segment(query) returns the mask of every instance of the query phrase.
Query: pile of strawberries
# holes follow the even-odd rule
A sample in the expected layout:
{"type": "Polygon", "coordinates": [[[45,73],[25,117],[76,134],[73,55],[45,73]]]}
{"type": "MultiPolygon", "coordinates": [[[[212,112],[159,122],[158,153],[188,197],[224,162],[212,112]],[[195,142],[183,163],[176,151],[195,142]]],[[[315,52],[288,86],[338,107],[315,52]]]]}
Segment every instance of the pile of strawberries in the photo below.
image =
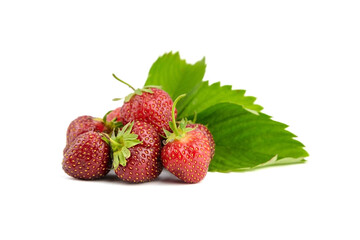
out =
{"type": "Polygon", "coordinates": [[[67,130],[67,136],[62,165],[64,171],[74,178],[91,180],[104,177],[112,168],[121,180],[128,182],[136,183],[152,181],[158,177],[164,168],[186,183],[197,183],[205,177],[211,160],[215,152],[215,145],[212,135],[206,126],[183,119],[176,122],[176,104],[185,94],[181,95],[173,102],[168,93],[155,86],[147,86],[142,89],[136,89],[114,76],[116,79],[124,83],[135,91],[126,97],[122,106],[106,114],[104,118],[96,118],[89,116],[81,116],[72,121],[67,130]]]}

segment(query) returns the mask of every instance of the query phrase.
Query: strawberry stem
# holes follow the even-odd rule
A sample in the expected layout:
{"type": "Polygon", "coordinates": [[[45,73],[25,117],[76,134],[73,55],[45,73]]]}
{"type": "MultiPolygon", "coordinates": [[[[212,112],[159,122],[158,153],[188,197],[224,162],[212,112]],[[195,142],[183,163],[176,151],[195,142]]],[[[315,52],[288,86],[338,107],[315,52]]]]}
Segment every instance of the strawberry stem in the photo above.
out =
{"type": "Polygon", "coordinates": [[[197,112],[194,112],[194,116],[192,122],[195,123],[196,123],[197,117],[197,112]]]}
{"type": "Polygon", "coordinates": [[[117,80],[131,88],[134,92],[135,90],[135,88],[131,86],[131,85],[120,79],[114,74],[112,74],[115,79],[117,79],[117,80]]]}
{"type": "Polygon", "coordinates": [[[177,124],[175,116],[175,108],[178,101],[182,98],[186,96],[186,94],[181,94],[183,95],[178,96],[175,100],[172,107],[172,121],[169,122],[169,125],[172,131],[172,132],[167,131],[169,130],[164,129],[164,132],[166,136],[166,139],[165,144],[177,140],[179,140],[185,137],[187,133],[195,129],[196,128],[191,128],[187,127],[187,126],[189,122],[187,119],[183,119],[177,124]]]}
{"type": "Polygon", "coordinates": [[[175,115],[175,108],[178,101],[182,98],[186,96],[186,94],[181,94],[183,95],[179,95],[175,100],[172,107],[172,129],[174,132],[176,136],[179,136],[180,135],[177,127],[175,115]]]}

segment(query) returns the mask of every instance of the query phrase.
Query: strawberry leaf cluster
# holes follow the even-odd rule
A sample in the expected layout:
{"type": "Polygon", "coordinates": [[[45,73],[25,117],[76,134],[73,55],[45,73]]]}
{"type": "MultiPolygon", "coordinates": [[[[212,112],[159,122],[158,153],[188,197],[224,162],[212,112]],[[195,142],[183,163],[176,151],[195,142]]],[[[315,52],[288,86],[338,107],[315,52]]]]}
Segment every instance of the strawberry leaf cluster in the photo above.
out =
{"type": "Polygon", "coordinates": [[[246,90],[235,90],[229,85],[221,86],[220,81],[210,85],[208,81],[203,80],[206,68],[205,57],[194,64],[189,64],[180,58],[179,52],[174,53],[170,52],[163,55],[152,65],[145,85],[160,85],[174,99],[183,93],[187,93],[186,97],[177,105],[178,117],[192,119],[195,112],[198,116],[197,122],[205,124],[213,135],[216,145],[216,153],[209,166],[209,171],[222,172],[244,171],[262,167],[284,164],[303,163],[308,155],[303,144],[296,140],[294,134],[286,130],[287,125],[273,120],[267,115],[262,112],[263,108],[255,103],[256,97],[245,95],[246,90]]]}

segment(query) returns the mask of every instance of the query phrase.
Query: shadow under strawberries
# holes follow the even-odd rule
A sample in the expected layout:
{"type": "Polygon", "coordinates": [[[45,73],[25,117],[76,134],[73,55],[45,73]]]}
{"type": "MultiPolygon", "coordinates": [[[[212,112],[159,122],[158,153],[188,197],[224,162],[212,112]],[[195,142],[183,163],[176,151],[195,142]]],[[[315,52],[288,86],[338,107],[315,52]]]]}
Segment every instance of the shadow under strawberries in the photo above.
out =
{"type": "Polygon", "coordinates": [[[98,182],[103,182],[117,184],[122,184],[136,186],[136,185],[151,184],[157,184],[155,185],[164,184],[173,184],[186,185],[188,184],[181,181],[181,180],[176,177],[166,170],[164,169],[158,178],[153,181],[149,182],[141,183],[136,183],[136,184],[123,181],[118,178],[116,174],[112,171],[103,178],[102,179],[94,180],[98,182]]]}

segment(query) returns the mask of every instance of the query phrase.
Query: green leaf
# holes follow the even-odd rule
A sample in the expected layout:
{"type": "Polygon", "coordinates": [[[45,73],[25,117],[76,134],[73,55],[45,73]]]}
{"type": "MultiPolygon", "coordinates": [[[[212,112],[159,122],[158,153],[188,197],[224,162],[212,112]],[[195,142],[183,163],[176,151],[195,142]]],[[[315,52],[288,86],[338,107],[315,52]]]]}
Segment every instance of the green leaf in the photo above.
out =
{"type": "Polygon", "coordinates": [[[155,88],[162,89],[162,87],[157,85],[146,85],[146,87],[145,85],[143,89],[155,88]]]}
{"type": "Polygon", "coordinates": [[[256,168],[275,165],[297,163],[304,162],[304,158],[309,154],[303,149],[304,145],[298,141],[294,139],[295,135],[286,130],[287,125],[273,120],[267,115],[260,112],[257,116],[246,110],[241,105],[230,103],[220,103],[210,107],[198,114],[197,118],[199,123],[206,124],[213,135],[216,146],[215,155],[210,164],[209,171],[226,172],[250,170],[256,168]]]}
{"type": "MultiPolygon", "coordinates": [[[[186,93],[186,97],[177,104],[178,118],[190,118],[198,113],[197,122],[207,124],[214,137],[216,145],[215,156],[210,165],[209,171],[229,172],[250,170],[263,167],[304,162],[308,154],[301,143],[294,139],[295,135],[286,130],[287,125],[274,121],[267,115],[261,113],[262,107],[254,103],[257,98],[245,95],[245,90],[233,90],[231,86],[222,86],[217,82],[211,85],[206,81],[202,81],[206,66],[204,59],[192,65],[180,59],[179,53],[169,53],[160,57],[151,67],[145,86],[154,85],[161,85],[163,90],[167,91],[174,100],[180,95],[186,93]]],[[[166,135],[172,134],[169,131],[166,135]]]]}
{"type": "Polygon", "coordinates": [[[167,92],[172,99],[176,99],[180,94],[187,93],[193,90],[193,88],[201,82],[204,76],[206,67],[205,58],[199,61],[194,64],[189,64],[184,60],[180,59],[180,56],[178,52],[174,53],[170,52],[158,58],[158,59],[152,66],[149,72],[148,78],[144,86],[153,85],[161,86],[163,90],[167,92]]]}
{"type": "Polygon", "coordinates": [[[238,104],[250,111],[257,113],[263,110],[261,106],[254,104],[256,97],[245,96],[245,90],[232,90],[232,86],[220,86],[219,82],[209,85],[207,81],[203,82],[202,80],[204,76],[206,67],[205,58],[192,65],[181,59],[179,53],[172,53],[170,52],[160,57],[151,67],[145,86],[152,85],[161,85],[163,90],[167,91],[172,99],[176,99],[179,95],[186,93],[188,95],[177,104],[178,118],[182,118],[192,115],[196,112],[198,113],[215,104],[222,102],[228,102],[238,104]]]}
{"type": "MultiPolygon", "coordinates": [[[[303,163],[306,161],[303,157],[295,158],[291,158],[291,157],[279,159],[277,155],[268,161],[264,163],[258,165],[253,168],[254,169],[261,168],[269,166],[283,165],[290,164],[299,163],[303,163]]],[[[245,168],[244,170],[246,170],[245,168]]]]}
{"type": "Polygon", "coordinates": [[[208,80],[200,84],[195,88],[181,101],[177,104],[178,116],[180,118],[187,117],[194,114],[202,111],[215,104],[226,102],[231,103],[237,104],[243,106],[247,110],[252,112],[256,114],[263,109],[260,105],[254,104],[256,98],[251,96],[245,96],[245,90],[233,90],[231,86],[227,85],[223,86],[220,86],[220,82],[217,82],[209,86],[208,80]]]}

